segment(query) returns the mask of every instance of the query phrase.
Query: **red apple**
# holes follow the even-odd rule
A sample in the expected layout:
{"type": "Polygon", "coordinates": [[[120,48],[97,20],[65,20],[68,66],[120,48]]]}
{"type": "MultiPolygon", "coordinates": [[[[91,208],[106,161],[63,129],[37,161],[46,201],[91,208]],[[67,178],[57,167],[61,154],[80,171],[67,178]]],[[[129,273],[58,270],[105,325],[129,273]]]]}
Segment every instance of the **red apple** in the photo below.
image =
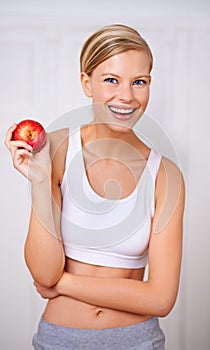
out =
{"type": "Polygon", "coordinates": [[[18,123],[16,128],[13,133],[13,140],[17,141],[18,140],[24,141],[26,142],[32,147],[34,152],[39,152],[42,148],[44,145],[46,141],[46,133],[43,126],[38,122],[34,120],[27,119],[18,123]]]}

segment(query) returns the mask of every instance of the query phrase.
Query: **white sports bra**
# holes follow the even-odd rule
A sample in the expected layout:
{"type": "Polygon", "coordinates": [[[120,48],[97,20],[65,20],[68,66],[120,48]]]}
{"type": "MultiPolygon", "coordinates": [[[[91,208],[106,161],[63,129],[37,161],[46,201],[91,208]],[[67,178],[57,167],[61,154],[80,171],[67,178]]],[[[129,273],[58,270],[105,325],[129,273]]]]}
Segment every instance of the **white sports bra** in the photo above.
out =
{"type": "Polygon", "coordinates": [[[79,261],[95,265],[134,269],[143,267],[147,264],[148,250],[151,228],[151,223],[154,213],[154,202],[155,182],[161,159],[160,154],[152,148],[151,149],[148,160],[141,176],[134,191],[128,197],[117,200],[107,199],[102,197],[95,192],[89,183],[86,173],[82,150],[80,128],[71,133],[66,158],[66,166],[61,186],[63,201],[62,206],[61,229],[63,242],[66,256],[79,261]]]}

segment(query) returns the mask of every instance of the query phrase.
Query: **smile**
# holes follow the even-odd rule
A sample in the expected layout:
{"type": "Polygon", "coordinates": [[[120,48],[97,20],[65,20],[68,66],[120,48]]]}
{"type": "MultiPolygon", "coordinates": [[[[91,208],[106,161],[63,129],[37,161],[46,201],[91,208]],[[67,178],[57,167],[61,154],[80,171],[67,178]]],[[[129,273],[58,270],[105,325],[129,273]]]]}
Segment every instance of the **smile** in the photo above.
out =
{"type": "Polygon", "coordinates": [[[111,111],[111,112],[119,114],[124,115],[124,116],[132,114],[135,110],[135,108],[119,108],[111,106],[109,106],[109,108],[111,111]]]}

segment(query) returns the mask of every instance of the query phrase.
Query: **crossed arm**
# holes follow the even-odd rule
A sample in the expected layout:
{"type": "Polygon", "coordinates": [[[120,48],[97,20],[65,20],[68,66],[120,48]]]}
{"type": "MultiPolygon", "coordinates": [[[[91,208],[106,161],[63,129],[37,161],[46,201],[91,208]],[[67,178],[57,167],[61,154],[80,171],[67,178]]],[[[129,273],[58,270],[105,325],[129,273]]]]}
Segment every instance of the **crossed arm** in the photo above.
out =
{"type": "Polygon", "coordinates": [[[53,298],[59,295],[64,295],[93,305],[140,314],[149,315],[156,315],[162,317],[166,316],[170,311],[175,303],[178,291],[182,252],[182,242],[184,199],[184,182],[181,174],[179,170],[174,164],[167,160],[163,163],[159,172],[156,187],[156,206],[155,215],[153,222],[150,242],[149,247],[149,256],[148,263],[149,269],[147,281],[140,281],[122,278],[96,277],[92,277],[80,275],[75,275],[65,272],[62,275],[59,281],[53,286],[47,288],[36,282],[35,283],[38,292],[45,298],[53,298]]]}

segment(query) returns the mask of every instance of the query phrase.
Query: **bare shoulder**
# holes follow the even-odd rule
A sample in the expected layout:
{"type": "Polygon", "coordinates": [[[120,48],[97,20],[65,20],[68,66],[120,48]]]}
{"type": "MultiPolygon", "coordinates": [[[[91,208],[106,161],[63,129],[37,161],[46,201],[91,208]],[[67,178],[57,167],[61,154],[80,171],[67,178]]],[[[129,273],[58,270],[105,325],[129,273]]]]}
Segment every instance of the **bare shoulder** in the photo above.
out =
{"type": "Polygon", "coordinates": [[[53,180],[57,182],[60,185],[62,181],[63,174],[65,170],[65,163],[69,140],[69,129],[65,128],[66,129],[60,129],[49,133],[48,135],[50,142],[50,151],[52,162],[52,174],[53,180]]]}
{"type": "Polygon", "coordinates": [[[68,147],[68,143],[69,129],[65,128],[66,129],[60,129],[49,133],[48,135],[50,142],[50,148],[51,156],[54,157],[58,151],[59,152],[60,152],[62,147],[68,147]]]}
{"type": "Polygon", "coordinates": [[[159,190],[165,191],[163,190],[169,187],[167,186],[175,186],[176,189],[179,188],[183,187],[184,190],[184,178],[181,170],[178,165],[177,165],[171,160],[165,157],[162,157],[159,170],[157,176],[157,191],[161,191],[159,190]]]}
{"type": "Polygon", "coordinates": [[[175,213],[181,218],[183,214],[184,209],[185,195],[185,189],[184,178],[181,169],[174,162],[167,158],[163,157],[162,158],[160,166],[157,177],[155,195],[155,200],[156,208],[155,215],[161,227],[165,226],[169,219],[173,217],[175,213]]]}

